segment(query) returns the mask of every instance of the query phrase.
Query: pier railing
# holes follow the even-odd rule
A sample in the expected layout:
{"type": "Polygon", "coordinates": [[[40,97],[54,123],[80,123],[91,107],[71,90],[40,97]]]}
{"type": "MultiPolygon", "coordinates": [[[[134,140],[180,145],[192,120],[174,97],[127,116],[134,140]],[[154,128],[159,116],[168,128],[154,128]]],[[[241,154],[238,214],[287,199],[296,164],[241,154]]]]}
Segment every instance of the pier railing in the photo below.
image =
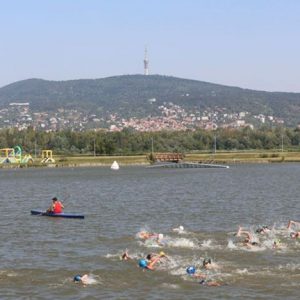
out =
{"type": "Polygon", "coordinates": [[[184,159],[184,154],[182,153],[154,153],[153,155],[154,161],[165,162],[178,162],[184,159]]]}

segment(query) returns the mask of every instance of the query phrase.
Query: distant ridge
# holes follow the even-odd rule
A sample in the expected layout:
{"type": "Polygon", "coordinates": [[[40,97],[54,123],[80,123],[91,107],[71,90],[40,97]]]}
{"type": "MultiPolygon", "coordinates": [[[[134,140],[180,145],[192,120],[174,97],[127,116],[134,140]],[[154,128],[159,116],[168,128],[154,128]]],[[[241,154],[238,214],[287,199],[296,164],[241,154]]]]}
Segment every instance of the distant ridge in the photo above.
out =
{"type": "Polygon", "coordinates": [[[98,79],[86,79],[63,81],[51,81],[40,79],[31,79],[19,81],[0,88],[0,107],[5,107],[11,102],[30,102],[30,108],[34,111],[54,111],[60,108],[79,109],[87,111],[96,111],[104,114],[111,113],[117,113],[122,116],[127,117],[131,116],[142,117],[159,112],[157,107],[165,102],[171,102],[191,110],[196,108],[202,110],[215,107],[226,108],[228,112],[234,112],[247,111],[253,114],[273,115],[286,120],[286,125],[293,126],[300,122],[300,93],[272,92],[259,91],[227,86],[206,82],[159,75],[123,75],[98,79]]]}

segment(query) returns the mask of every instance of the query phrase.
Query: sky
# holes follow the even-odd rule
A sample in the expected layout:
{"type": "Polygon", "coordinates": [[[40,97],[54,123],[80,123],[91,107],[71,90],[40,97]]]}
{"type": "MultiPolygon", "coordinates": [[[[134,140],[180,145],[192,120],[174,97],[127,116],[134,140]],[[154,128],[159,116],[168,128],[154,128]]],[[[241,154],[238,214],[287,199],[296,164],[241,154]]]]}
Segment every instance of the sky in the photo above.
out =
{"type": "Polygon", "coordinates": [[[144,51],[147,46],[149,63],[149,73],[203,81],[258,90],[275,91],[300,92],[300,1],[296,0],[25,0],[0,0],[0,87],[21,80],[32,78],[40,78],[49,80],[94,79],[129,74],[143,74],[144,51]]]}

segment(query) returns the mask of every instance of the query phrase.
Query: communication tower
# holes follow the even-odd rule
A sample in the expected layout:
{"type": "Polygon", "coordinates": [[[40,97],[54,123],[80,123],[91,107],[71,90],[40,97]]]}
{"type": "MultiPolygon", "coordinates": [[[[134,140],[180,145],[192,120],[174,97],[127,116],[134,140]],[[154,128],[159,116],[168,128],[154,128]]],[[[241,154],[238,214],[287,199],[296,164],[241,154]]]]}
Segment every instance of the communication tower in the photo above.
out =
{"type": "Polygon", "coordinates": [[[147,47],[145,47],[144,63],[144,75],[149,75],[149,70],[148,65],[149,67],[149,62],[147,52],[147,47]]]}

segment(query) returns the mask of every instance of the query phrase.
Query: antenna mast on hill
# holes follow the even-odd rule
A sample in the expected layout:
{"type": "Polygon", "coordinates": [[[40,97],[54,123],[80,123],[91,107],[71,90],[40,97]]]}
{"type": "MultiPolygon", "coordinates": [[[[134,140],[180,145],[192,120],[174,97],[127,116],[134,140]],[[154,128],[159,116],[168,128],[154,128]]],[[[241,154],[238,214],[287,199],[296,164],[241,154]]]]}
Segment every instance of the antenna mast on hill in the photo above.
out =
{"type": "Polygon", "coordinates": [[[148,66],[149,66],[149,62],[147,54],[147,47],[145,47],[145,51],[144,62],[144,75],[149,75],[149,71],[148,66]]]}

